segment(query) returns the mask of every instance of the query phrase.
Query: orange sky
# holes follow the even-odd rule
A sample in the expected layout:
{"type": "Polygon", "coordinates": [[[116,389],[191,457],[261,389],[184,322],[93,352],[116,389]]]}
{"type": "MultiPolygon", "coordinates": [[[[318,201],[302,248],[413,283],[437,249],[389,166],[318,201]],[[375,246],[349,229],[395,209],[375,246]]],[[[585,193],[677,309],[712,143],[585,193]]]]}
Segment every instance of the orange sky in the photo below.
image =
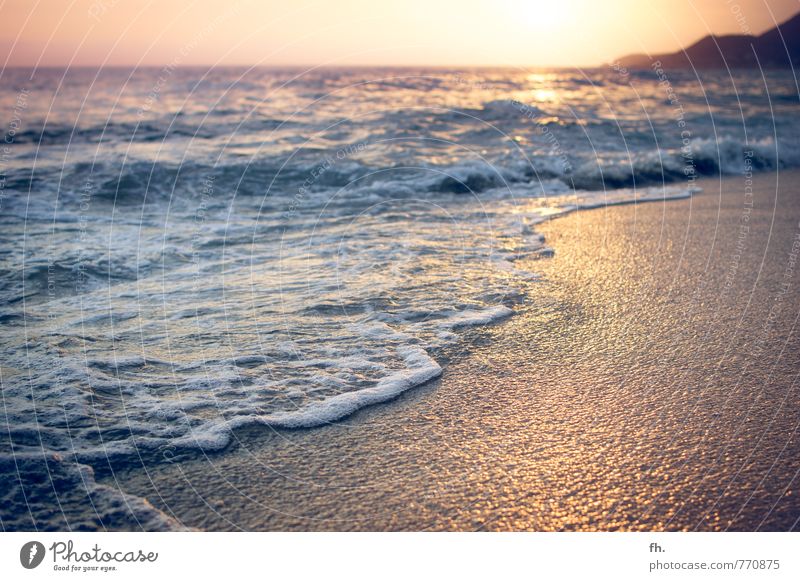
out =
{"type": "Polygon", "coordinates": [[[595,66],[628,53],[672,51],[709,33],[739,33],[743,28],[757,34],[799,11],[799,0],[334,0],[215,0],[7,0],[0,5],[0,53],[8,65],[165,65],[257,64],[266,65],[460,65],[595,66]]]}

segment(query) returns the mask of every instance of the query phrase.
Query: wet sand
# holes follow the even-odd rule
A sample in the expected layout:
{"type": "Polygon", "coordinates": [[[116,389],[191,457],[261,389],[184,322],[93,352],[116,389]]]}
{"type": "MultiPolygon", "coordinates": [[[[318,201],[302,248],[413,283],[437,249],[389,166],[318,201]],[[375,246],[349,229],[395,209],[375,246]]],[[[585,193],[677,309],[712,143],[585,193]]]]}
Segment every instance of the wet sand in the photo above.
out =
{"type": "Polygon", "coordinates": [[[143,497],[188,526],[216,530],[795,530],[800,512],[800,461],[798,385],[800,343],[795,326],[800,305],[800,277],[789,254],[800,233],[800,172],[781,172],[777,188],[775,175],[755,175],[754,197],[747,199],[743,177],[700,182],[705,191],[689,200],[611,207],[576,213],[539,226],[556,255],[524,265],[545,277],[522,312],[500,324],[471,331],[460,349],[446,355],[443,376],[390,402],[363,410],[331,426],[309,430],[250,429],[237,434],[240,444],[208,457],[177,456],[169,463],[115,472],[125,491],[143,497]]]}

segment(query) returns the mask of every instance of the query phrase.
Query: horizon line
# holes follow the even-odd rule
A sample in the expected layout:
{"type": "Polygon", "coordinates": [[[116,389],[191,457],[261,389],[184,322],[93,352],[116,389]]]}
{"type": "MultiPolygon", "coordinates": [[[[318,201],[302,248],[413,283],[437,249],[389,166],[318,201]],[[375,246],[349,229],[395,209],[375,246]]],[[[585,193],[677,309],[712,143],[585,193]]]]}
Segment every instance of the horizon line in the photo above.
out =
{"type": "Polygon", "coordinates": [[[587,65],[524,65],[502,64],[372,64],[364,63],[342,64],[244,64],[240,63],[232,64],[207,64],[203,63],[193,64],[173,64],[169,63],[155,64],[49,64],[42,65],[30,64],[8,64],[0,70],[17,69],[31,70],[36,69],[135,69],[160,69],[168,67],[175,69],[214,68],[263,68],[286,69],[308,69],[357,68],[390,68],[403,69],[422,68],[435,69],[456,68],[479,69],[541,69],[554,70],[577,69],[595,69],[602,68],[612,65],[613,61],[587,65]]]}

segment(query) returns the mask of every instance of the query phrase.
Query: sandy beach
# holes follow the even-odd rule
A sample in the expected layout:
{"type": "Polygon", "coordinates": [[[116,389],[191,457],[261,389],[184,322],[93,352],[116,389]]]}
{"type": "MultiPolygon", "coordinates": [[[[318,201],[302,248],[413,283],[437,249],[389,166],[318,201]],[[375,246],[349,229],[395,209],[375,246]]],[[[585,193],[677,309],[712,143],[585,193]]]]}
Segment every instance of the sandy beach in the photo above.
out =
{"type": "Polygon", "coordinates": [[[800,232],[800,172],[755,175],[751,197],[743,177],[702,180],[703,192],[687,200],[634,204],[577,212],[539,227],[556,254],[526,266],[544,275],[537,294],[506,322],[469,331],[469,349],[442,353],[443,377],[406,393],[390,403],[369,407],[333,425],[307,430],[246,429],[236,433],[236,442],[223,454],[176,455],[169,463],[97,474],[100,480],[142,497],[187,526],[211,530],[785,530],[797,527],[800,410],[797,406],[798,339],[795,327],[799,297],[792,253],[800,232]]]}

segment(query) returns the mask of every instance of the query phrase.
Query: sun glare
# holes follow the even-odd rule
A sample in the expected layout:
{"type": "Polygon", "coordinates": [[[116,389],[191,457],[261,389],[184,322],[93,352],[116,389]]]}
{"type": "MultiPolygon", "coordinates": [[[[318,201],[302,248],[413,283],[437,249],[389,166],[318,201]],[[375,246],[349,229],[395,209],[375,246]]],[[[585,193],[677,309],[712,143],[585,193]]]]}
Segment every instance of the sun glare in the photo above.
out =
{"type": "MultiPolygon", "coordinates": [[[[516,17],[518,19],[528,26],[540,29],[560,29],[566,25],[570,21],[571,3],[569,0],[530,0],[526,2],[521,2],[514,0],[510,0],[508,4],[509,8],[516,17]]],[[[551,30],[548,32],[556,32],[556,30],[551,30]]]]}

